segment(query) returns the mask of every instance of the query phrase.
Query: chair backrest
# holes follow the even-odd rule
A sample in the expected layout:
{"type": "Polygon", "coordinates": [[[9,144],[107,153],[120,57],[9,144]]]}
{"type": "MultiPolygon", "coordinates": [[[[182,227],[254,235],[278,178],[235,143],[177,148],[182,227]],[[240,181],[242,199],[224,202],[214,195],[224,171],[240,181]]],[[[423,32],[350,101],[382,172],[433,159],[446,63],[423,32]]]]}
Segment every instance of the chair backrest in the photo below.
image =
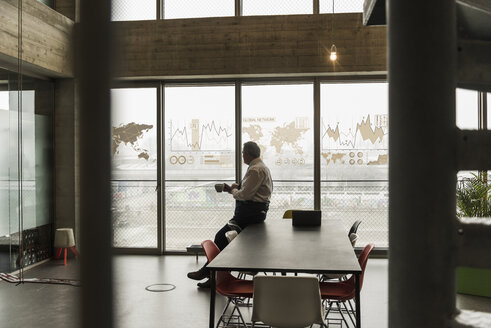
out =
{"type": "Polygon", "coordinates": [[[286,210],[283,215],[283,219],[292,219],[292,211],[294,210],[286,210]]]}
{"type": "MultiPolygon", "coordinates": [[[[208,261],[208,263],[212,261],[220,252],[220,250],[216,244],[212,241],[210,240],[206,240],[201,243],[202,246],[208,261]]],[[[216,285],[218,286],[223,283],[234,278],[228,271],[217,271],[216,274],[216,285]]]]}
{"type": "Polygon", "coordinates": [[[228,243],[230,243],[238,234],[238,232],[234,230],[230,230],[232,231],[228,231],[225,233],[225,237],[227,238],[228,243]]]}
{"type": "Polygon", "coordinates": [[[357,241],[358,235],[355,233],[351,233],[349,236],[350,241],[353,247],[355,247],[357,241]]]}
{"type": "Polygon", "coordinates": [[[255,322],[260,321],[268,325],[280,328],[295,328],[308,326],[314,323],[322,324],[323,316],[319,287],[319,283],[317,277],[311,276],[262,276],[258,275],[254,277],[254,287],[252,321],[255,322]]]}
{"type": "MultiPolygon", "coordinates": [[[[360,275],[360,292],[361,290],[363,285],[364,275],[366,267],[367,262],[370,254],[374,247],[374,245],[372,244],[367,244],[362,251],[358,257],[358,261],[362,271],[360,275]]],[[[352,285],[353,289],[353,298],[354,296],[354,287],[355,289],[354,275],[351,277],[346,282],[352,285]]]]}
{"type": "Polygon", "coordinates": [[[358,220],[354,222],[350,229],[348,233],[348,237],[349,236],[353,233],[357,233],[358,228],[362,221],[360,220],[358,220]]]}

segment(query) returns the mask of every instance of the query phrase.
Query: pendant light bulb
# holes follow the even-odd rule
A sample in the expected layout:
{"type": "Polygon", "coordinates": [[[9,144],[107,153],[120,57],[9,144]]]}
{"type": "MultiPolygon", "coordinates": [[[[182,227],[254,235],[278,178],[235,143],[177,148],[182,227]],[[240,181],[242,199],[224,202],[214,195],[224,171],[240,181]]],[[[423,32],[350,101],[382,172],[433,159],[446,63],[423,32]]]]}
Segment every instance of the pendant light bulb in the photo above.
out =
{"type": "Polygon", "coordinates": [[[335,45],[334,44],[331,46],[330,59],[332,61],[336,61],[337,59],[337,49],[335,45]]]}

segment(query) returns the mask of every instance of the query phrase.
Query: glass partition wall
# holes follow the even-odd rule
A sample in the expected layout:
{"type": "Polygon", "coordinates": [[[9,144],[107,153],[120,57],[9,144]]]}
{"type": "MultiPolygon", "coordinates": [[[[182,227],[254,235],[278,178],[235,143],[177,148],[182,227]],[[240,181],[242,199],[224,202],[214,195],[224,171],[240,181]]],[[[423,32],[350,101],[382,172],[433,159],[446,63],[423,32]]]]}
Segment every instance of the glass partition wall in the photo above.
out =
{"type": "Polygon", "coordinates": [[[0,70],[0,142],[4,147],[0,161],[0,272],[12,272],[50,257],[53,215],[53,131],[52,118],[54,103],[53,84],[49,81],[44,81],[22,76],[20,82],[18,73],[0,70]]]}

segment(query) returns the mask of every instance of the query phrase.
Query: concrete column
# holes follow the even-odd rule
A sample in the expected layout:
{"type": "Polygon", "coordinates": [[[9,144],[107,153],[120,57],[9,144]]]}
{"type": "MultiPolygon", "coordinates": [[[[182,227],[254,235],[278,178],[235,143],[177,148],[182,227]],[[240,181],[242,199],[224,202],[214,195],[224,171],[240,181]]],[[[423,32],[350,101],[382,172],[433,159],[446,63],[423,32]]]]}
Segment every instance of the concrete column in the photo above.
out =
{"type": "Polygon", "coordinates": [[[390,203],[389,201],[389,326],[394,328],[415,327],[448,327],[455,308],[454,237],[455,233],[456,143],[455,98],[456,76],[456,24],[454,0],[388,1],[389,79],[389,113],[390,117],[389,174],[390,203]]]}
{"type": "Polygon", "coordinates": [[[82,289],[81,296],[81,325],[85,328],[103,327],[108,328],[113,327],[113,304],[111,238],[111,192],[110,187],[111,147],[110,95],[109,91],[110,79],[111,41],[109,25],[111,2],[107,0],[80,0],[80,16],[78,45],[77,49],[80,105],[79,118],[80,202],[81,270],[82,289]]]}

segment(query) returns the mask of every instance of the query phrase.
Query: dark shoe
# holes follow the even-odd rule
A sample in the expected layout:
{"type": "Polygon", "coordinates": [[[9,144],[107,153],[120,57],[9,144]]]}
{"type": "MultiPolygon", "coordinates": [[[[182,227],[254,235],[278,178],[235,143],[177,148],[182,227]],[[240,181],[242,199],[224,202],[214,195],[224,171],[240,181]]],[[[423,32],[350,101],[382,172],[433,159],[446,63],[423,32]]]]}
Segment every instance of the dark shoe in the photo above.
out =
{"type": "Polygon", "coordinates": [[[211,283],[209,278],[208,280],[207,280],[203,282],[198,283],[197,286],[201,288],[209,288],[211,287],[211,283]]]}
{"type": "Polygon", "coordinates": [[[197,271],[187,273],[187,277],[194,280],[201,280],[209,277],[210,274],[208,269],[205,267],[204,267],[197,271]]]}

